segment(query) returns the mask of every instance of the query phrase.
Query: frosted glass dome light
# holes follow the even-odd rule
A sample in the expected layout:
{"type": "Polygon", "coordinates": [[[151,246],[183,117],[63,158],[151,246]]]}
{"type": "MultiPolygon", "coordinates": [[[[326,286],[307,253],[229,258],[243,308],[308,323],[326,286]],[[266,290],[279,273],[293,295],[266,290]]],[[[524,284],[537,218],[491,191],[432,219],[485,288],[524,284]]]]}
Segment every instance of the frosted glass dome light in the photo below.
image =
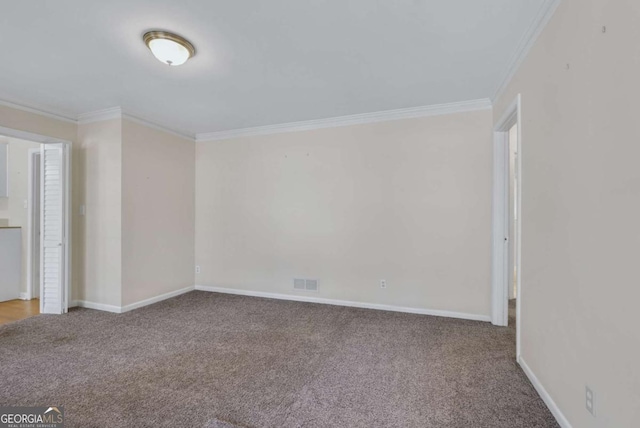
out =
{"type": "Polygon", "coordinates": [[[185,63],[187,60],[195,55],[195,49],[189,41],[178,35],[163,31],[151,31],[144,34],[143,39],[145,43],[157,59],[162,62],[171,66],[177,66],[185,63]]]}

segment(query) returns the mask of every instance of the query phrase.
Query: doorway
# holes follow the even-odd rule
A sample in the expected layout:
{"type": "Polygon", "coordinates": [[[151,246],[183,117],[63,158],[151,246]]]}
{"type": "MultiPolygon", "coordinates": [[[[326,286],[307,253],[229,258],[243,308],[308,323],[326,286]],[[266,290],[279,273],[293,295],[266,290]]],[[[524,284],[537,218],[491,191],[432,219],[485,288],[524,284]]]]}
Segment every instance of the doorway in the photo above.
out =
{"type": "Polygon", "coordinates": [[[4,136],[0,136],[1,146],[5,156],[1,159],[0,172],[4,179],[5,186],[0,201],[0,222],[3,228],[0,232],[0,301],[7,301],[18,300],[11,308],[3,307],[8,312],[20,312],[20,308],[25,308],[24,312],[33,313],[30,305],[26,306],[20,302],[37,297],[38,293],[34,294],[30,282],[31,261],[34,256],[38,256],[39,251],[33,255],[30,244],[33,227],[31,219],[34,214],[31,210],[34,202],[32,177],[33,173],[31,161],[34,152],[39,152],[41,144],[26,140],[4,136]]]}
{"type": "Polygon", "coordinates": [[[494,129],[493,225],[492,234],[493,251],[492,274],[492,324],[499,326],[509,326],[510,308],[515,326],[516,332],[516,359],[520,358],[520,321],[522,297],[521,268],[521,241],[522,219],[521,211],[522,189],[522,135],[521,112],[521,98],[519,94],[508,108],[494,129]]]}
{"type": "Polygon", "coordinates": [[[24,159],[29,168],[24,181],[28,195],[19,196],[18,200],[8,205],[12,207],[17,207],[25,218],[21,225],[24,229],[22,251],[18,241],[13,247],[13,252],[25,261],[26,268],[21,274],[18,269],[18,284],[25,292],[20,294],[21,299],[31,299],[39,296],[39,313],[60,314],[67,312],[70,290],[71,266],[71,231],[70,227],[71,189],[71,162],[70,142],[13,129],[0,127],[0,134],[12,139],[35,143],[24,159]]]}

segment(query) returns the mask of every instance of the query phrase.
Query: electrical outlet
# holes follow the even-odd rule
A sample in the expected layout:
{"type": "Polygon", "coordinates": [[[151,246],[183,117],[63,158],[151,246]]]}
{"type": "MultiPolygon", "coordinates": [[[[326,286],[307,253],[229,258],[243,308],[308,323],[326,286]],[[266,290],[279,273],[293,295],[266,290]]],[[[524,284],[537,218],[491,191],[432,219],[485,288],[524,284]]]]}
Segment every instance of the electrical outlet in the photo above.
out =
{"type": "Polygon", "coordinates": [[[594,417],[596,416],[595,403],[595,395],[591,388],[588,386],[585,387],[586,408],[594,417]]]}
{"type": "Polygon", "coordinates": [[[380,288],[384,289],[387,288],[387,284],[385,279],[381,279],[380,282],[380,288]]]}
{"type": "Polygon", "coordinates": [[[196,265],[195,270],[196,274],[199,274],[201,271],[200,266],[198,265],[196,265]]]}

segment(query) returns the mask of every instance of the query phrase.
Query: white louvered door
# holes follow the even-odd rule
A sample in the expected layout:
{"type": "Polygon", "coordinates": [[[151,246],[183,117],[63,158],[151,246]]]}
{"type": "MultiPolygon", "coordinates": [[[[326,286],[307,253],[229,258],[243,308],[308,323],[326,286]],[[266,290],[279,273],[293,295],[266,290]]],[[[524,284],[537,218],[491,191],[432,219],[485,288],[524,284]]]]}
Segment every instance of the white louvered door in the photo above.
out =
{"type": "Polygon", "coordinates": [[[68,147],[63,142],[53,144],[42,144],[41,167],[41,244],[40,309],[41,313],[60,314],[67,312],[68,306],[67,301],[68,285],[67,242],[68,236],[67,229],[66,212],[68,192],[68,147]]]}

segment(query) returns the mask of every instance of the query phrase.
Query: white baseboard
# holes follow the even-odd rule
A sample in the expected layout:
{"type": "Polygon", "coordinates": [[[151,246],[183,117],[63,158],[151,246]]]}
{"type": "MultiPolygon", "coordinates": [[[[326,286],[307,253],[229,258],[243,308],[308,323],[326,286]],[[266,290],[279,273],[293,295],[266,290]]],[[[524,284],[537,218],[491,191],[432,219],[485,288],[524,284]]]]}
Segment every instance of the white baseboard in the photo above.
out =
{"type": "Polygon", "coordinates": [[[30,300],[28,294],[28,293],[21,292],[19,295],[19,299],[22,300],[30,300]]]}
{"type": "Polygon", "coordinates": [[[322,298],[311,296],[305,296],[253,291],[210,286],[196,285],[195,290],[257,297],[313,303],[350,307],[389,311],[416,314],[455,318],[461,319],[490,322],[492,318],[488,315],[480,315],[438,310],[396,306],[390,305],[349,301],[322,298]]]}
{"type": "Polygon", "coordinates": [[[519,358],[519,363],[526,375],[557,421],[562,428],[571,428],[571,425],[552,398],[526,363],[522,357],[519,358]]]}
{"type": "Polygon", "coordinates": [[[193,285],[185,288],[167,293],[147,299],[138,302],[123,306],[109,305],[81,300],[72,301],[68,307],[74,307],[76,306],[91,309],[104,311],[114,313],[123,313],[146,306],[195,290],[193,285]]]}
{"type": "Polygon", "coordinates": [[[170,292],[157,296],[147,299],[141,301],[121,307],[121,312],[127,312],[136,309],[159,302],[167,299],[181,295],[194,290],[195,288],[194,286],[190,286],[182,289],[170,292]]]}
{"type": "Polygon", "coordinates": [[[76,306],[84,308],[97,310],[109,312],[114,313],[121,313],[122,309],[120,306],[110,305],[81,300],[77,300],[72,303],[71,307],[76,306]]]}

